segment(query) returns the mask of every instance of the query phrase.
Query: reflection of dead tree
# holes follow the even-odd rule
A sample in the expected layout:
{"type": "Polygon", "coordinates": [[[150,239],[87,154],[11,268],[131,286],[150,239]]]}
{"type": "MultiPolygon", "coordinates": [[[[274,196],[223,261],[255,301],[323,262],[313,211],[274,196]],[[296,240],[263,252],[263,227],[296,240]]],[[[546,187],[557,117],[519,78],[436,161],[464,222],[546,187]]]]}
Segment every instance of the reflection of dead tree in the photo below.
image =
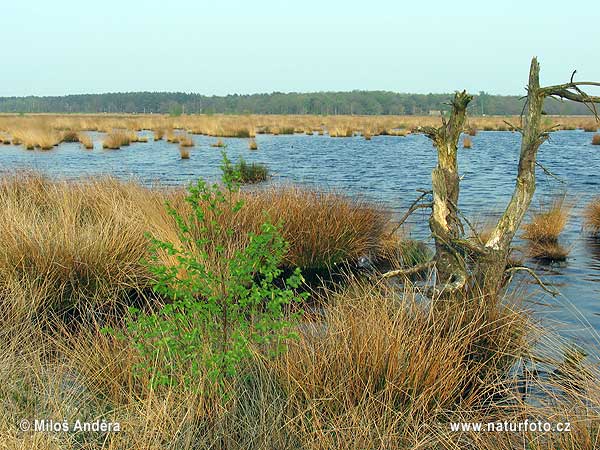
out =
{"type": "MultiPolygon", "coordinates": [[[[570,83],[540,88],[538,59],[533,58],[530,69],[526,103],[520,125],[514,128],[521,133],[522,139],[516,183],[512,196],[503,214],[484,243],[479,236],[476,242],[465,237],[463,222],[471,226],[458,208],[460,180],[458,173],[457,151],[459,139],[464,126],[467,106],[473,98],[464,91],[456,93],[451,104],[451,113],[448,120],[443,119],[440,128],[427,127],[420,130],[433,141],[438,153],[438,163],[432,174],[433,203],[429,224],[435,243],[436,254],[431,264],[422,265],[423,271],[435,265],[437,277],[435,292],[442,295],[465,289],[476,287],[494,298],[506,282],[506,269],[511,244],[530,204],[536,187],[535,174],[537,150],[548,137],[549,130],[542,129],[541,121],[544,99],[551,97],[585,103],[598,119],[594,103],[600,103],[600,97],[590,96],[580,89],[584,86],[600,86],[597,82],[575,82],[572,77],[570,83]]],[[[403,275],[405,271],[390,271],[385,277],[403,275]]]]}

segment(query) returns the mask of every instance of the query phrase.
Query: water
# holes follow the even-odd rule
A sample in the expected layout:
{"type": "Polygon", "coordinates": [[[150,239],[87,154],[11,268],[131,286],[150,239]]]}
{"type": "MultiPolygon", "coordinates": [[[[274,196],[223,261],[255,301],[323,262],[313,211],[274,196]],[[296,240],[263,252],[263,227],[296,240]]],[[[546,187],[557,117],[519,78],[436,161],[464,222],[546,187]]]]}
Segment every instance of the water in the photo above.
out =
{"type": "MultiPolygon", "coordinates": [[[[339,191],[383,204],[397,214],[406,209],[418,195],[416,189],[430,187],[430,174],[435,164],[435,152],[430,141],[420,134],[403,137],[375,136],[370,142],[360,138],[330,138],[326,136],[287,135],[283,136],[259,135],[256,139],[260,150],[249,152],[247,139],[224,138],[230,158],[235,159],[242,155],[248,161],[266,162],[274,175],[272,183],[292,183],[339,191]]],[[[553,299],[550,295],[536,296],[535,310],[550,324],[556,319],[565,324],[560,333],[599,343],[600,339],[595,337],[600,330],[600,241],[587,236],[582,230],[582,209],[593,196],[600,193],[600,148],[591,145],[591,134],[580,131],[557,131],[540,149],[538,159],[547,169],[566,182],[562,184],[538,169],[538,184],[533,206],[548,197],[566,190],[575,203],[569,222],[560,241],[572,250],[566,263],[549,265],[531,261],[526,263],[540,272],[547,283],[556,286],[562,295],[553,299]]],[[[220,150],[209,146],[217,139],[204,136],[194,136],[195,143],[190,160],[180,160],[177,146],[164,141],[133,144],[120,150],[101,150],[101,135],[93,134],[96,142],[94,151],[85,151],[77,144],[66,143],[49,152],[27,151],[21,147],[0,146],[0,170],[34,169],[52,176],[71,178],[108,174],[126,179],[134,178],[146,184],[181,185],[202,177],[215,179],[220,175],[220,150]]],[[[460,172],[462,176],[460,208],[471,218],[482,221],[501,212],[511,196],[517,169],[520,135],[510,132],[479,132],[473,139],[473,149],[460,149],[459,156],[460,172]]],[[[408,225],[410,234],[418,238],[427,238],[426,209],[414,215],[408,225]]]]}

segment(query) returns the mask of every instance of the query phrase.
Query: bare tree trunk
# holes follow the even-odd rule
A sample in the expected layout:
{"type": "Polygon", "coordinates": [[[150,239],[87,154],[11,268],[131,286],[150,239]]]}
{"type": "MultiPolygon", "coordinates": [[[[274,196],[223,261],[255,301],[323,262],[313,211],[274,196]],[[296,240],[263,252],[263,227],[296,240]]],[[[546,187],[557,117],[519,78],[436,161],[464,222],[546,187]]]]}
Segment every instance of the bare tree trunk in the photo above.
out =
{"type": "MultiPolygon", "coordinates": [[[[507,263],[511,245],[532,200],[536,186],[535,172],[537,152],[542,143],[548,138],[548,131],[541,128],[542,109],[545,98],[552,97],[586,103],[599,119],[593,104],[600,103],[600,97],[589,96],[581,90],[580,86],[600,86],[597,82],[574,82],[572,75],[570,83],[542,88],[539,82],[539,66],[537,59],[533,57],[530,68],[526,112],[523,116],[520,129],[522,139],[516,184],[510,201],[487,241],[475,243],[465,238],[458,207],[460,180],[458,172],[457,152],[459,139],[465,123],[466,109],[472,97],[464,91],[454,95],[449,121],[444,119],[440,128],[425,127],[421,129],[433,142],[438,154],[438,163],[432,174],[432,187],[433,201],[429,225],[435,241],[436,254],[432,262],[422,265],[423,270],[434,266],[437,271],[437,285],[434,291],[441,295],[455,292],[464,288],[473,289],[491,299],[495,299],[504,286],[507,263]]],[[[385,276],[403,276],[408,271],[396,269],[385,276]]]]}
{"type": "Polygon", "coordinates": [[[452,101],[452,109],[448,122],[444,121],[440,128],[428,128],[422,129],[432,141],[437,150],[438,156],[438,163],[432,174],[432,186],[433,198],[432,213],[429,220],[429,225],[435,241],[436,252],[435,263],[439,282],[457,289],[461,288],[466,282],[466,269],[464,257],[456,250],[455,241],[461,238],[463,231],[457,209],[460,187],[457,156],[459,138],[463,129],[466,117],[466,109],[472,97],[464,91],[455,95],[452,101]]]}

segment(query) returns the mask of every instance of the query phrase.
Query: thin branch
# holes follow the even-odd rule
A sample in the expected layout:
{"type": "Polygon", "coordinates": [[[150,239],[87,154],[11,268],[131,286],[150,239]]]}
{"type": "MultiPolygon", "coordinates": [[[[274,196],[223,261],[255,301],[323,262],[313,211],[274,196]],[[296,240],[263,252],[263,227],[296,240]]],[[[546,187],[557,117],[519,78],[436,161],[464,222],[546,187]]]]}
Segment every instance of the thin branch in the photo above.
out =
{"type": "Polygon", "coordinates": [[[559,292],[546,286],[539,277],[532,269],[522,266],[515,266],[505,270],[505,273],[512,273],[507,284],[508,285],[512,279],[514,272],[520,271],[524,271],[531,275],[542,289],[547,292],[553,296],[556,296],[560,294],[559,292]]]}
{"type": "Polygon", "coordinates": [[[484,243],[481,240],[479,233],[472,223],[468,219],[464,213],[459,209],[457,205],[453,202],[449,200],[450,203],[455,210],[463,219],[467,224],[473,233],[477,238],[482,247],[478,247],[472,248],[473,244],[469,243],[471,245],[466,245],[463,240],[455,240],[456,242],[460,242],[465,246],[476,252],[485,254],[488,251],[483,247],[484,243]]]}
{"type": "Polygon", "coordinates": [[[563,184],[566,184],[566,181],[563,180],[554,174],[550,171],[538,161],[536,159],[536,165],[542,169],[545,174],[553,178],[559,182],[563,184]]]}
{"type": "Polygon", "coordinates": [[[411,204],[411,205],[407,211],[402,217],[389,234],[388,237],[390,237],[399,229],[412,213],[419,209],[426,208],[430,208],[433,206],[432,203],[428,203],[420,204],[419,203],[422,199],[431,193],[431,191],[419,191],[423,193],[411,204]]]}
{"type": "Polygon", "coordinates": [[[414,266],[407,269],[399,269],[386,272],[382,275],[382,279],[401,276],[407,277],[411,275],[426,271],[431,268],[435,265],[435,260],[430,261],[414,266]]]}

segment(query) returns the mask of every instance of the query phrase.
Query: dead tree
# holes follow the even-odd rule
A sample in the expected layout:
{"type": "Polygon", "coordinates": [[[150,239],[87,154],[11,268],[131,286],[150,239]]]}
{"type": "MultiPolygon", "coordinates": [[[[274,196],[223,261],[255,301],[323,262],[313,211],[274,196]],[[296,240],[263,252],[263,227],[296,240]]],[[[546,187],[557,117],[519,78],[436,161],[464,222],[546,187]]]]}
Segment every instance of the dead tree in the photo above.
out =
{"type": "MultiPolygon", "coordinates": [[[[437,273],[436,285],[433,289],[435,295],[448,295],[458,291],[475,289],[487,296],[496,297],[503,287],[507,278],[507,265],[511,244],[531,203],[536,187],[535,169],[538,149],[549,136],[549,130],[542,127],[541,122],[543,104],[546,98],[564,99],[587,104],[598,120],[594,103],[600,103],[600,97],[590,96],[580,89],[585,86],[600,86],[597,82],[575,82],[572,75],[570,83],[540,88],[539,77],[539,66],[537,59],[532,58],[527,89],[527,98],[520,126],[513,128],[521,133],[522,139],[515,187],[511,198],[504,212],[496,224],[489,238],[485,242],[466,239],[463,223],[471,225],[458,208],[460,181],[457,158],[458,142],[464,127],[467,106],[473,98],[464,91],[456,93],[451,104],[451,112],[448,120],[442,119],[442,125],[438,128],[427,127],[420,130],[433,141],[438,155],[438,163],[432,173],[432,190],[433,200],[429,226],[434,239],[436,252],[433,260],[419,267],[423,269],[434,267],[437,273]]],[[[406,271],[396,270],[383,276],[402,276],[406,271]]],[[[415,268],[409,270],[414,274],[415,268]]]]}

